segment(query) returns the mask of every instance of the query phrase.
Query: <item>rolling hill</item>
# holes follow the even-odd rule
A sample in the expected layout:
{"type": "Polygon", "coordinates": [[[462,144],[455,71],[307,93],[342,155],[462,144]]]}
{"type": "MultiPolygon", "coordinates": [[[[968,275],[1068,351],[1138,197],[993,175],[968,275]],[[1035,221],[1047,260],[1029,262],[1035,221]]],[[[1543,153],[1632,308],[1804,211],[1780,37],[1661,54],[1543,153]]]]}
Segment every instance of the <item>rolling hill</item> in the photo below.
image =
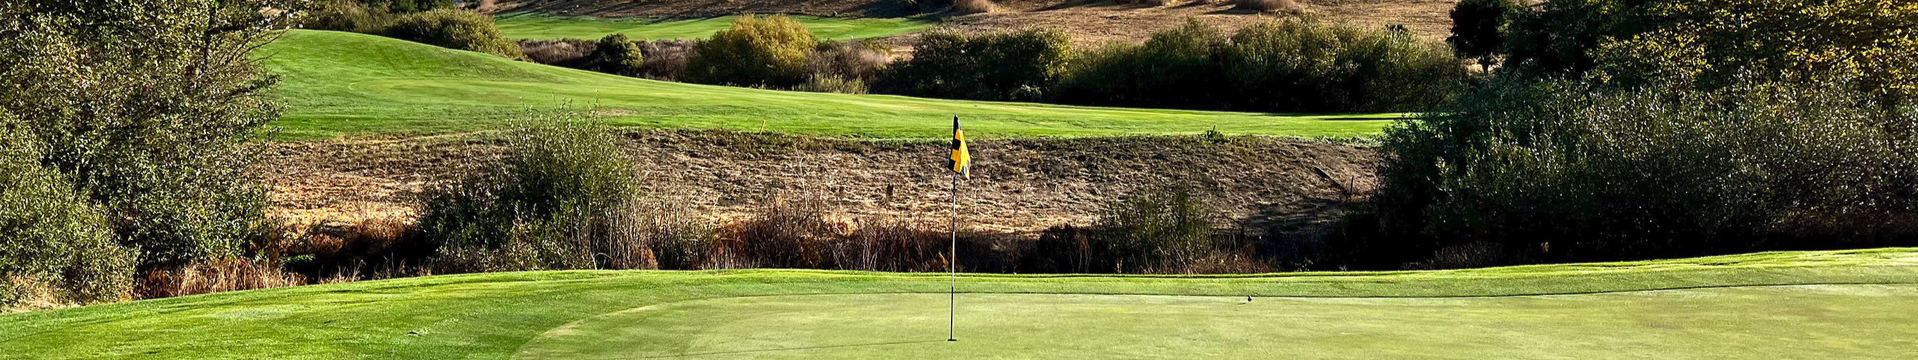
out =
{"type": "Polygon", "coordinates": [[[1055,105],[927,99],[893,96],[791,92],[653,81],[541,65],[369,35],[340,32],[293,30],[260,51],[270,72],[284,77],[279,90],[289,107],[276,123],[278,139],[292,140],[371,135],[422,135],[480,131],[493,128],[531,109],[566,108],[591,111],[617,126],[783,131],[802,134],[895,138],[934,138],[948,135],[951,116],[963,117],[971,133],[988,137],[1077,136],[1198,133],[1213,130],[1225,133],[1312,137],[1355,137],[1375,134],[1398,115],[1293,115],[1063,106],[1055,105]]]}

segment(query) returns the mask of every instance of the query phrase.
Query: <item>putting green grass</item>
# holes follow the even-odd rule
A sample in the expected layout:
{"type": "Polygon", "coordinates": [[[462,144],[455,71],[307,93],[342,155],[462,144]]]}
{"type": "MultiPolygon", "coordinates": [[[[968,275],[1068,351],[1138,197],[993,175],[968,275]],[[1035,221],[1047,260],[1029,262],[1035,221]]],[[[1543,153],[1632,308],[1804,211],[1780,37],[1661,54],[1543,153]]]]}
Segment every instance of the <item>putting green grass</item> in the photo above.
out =
{"type": "MultiPolygon", "coordinates": [[[[494,17],[496,24],[506,37],[518,39],[553,39],[562,38],[595,39],[615,33],[622,33],[633,39],[704,39],[719,31],[727,29],[738,16],[729,16],[683,20],[663,20],[659,19],[572,17],[531,14],[511,14],[494,17]]],[[[839,18],[804,16],[792,16],[793,19],[804,25],[816,36],[823,39],[873,38],[920,31],[929,28],[933,22],[927,19],[909,18],[839,18]]]]}
{"type": "Polygon", "coordinates": [[[745,359],[798,358],[823,359],[1039,358],[1046,359],[1249,359],[1476,358],[1499,359],[1561,358],[1706,359],[1819,358],[1852,359],[1887,358],[1918,347],[1918,312],[1909,301],[1918,299],[1918,285],[1806,285],[1800,286],[1701,289],[1576,295],[1443,299],[1335,299],[1180,296],[1014,294],[970,294],[964,298],[961,343],[946,343],[945,294],[815,295],[715,299],[662,304],[590,318],[549,331],[520,348],[513,359],[623,359],[646,358],[745,359]]]}
{"type": "Polygon", "coordinates": [[[1286,358],[1290,359],[1669,358],[1907,358],[1918,343],[1918,248],[1848,251],[1780,252],[1674,260],[1434,271],[1308,273],[1208,276],[962,275],[959,279],[959,343],[944,342],[946,276],[939,274],[774,270],[708,271],[574,271],[451,275],[212,294],[0,316],[0,359],[577,359],[674,357],[728,359],[785,358],[1286,358]]]}
{"type": "Polygon", "coordinates": [[[1188,134],[1214,130],[1230,134],[1257,134],[1303,137],[1364,137],[1379,133],[1397,114],[1291,116],[1270,114],[1060,106],[1039,104],[943,100],[893,96],[791,92],[653,81],[547,66],[375,36],[341,32],[295,30],[260,51],[270,72],[284,76],[279,91],[288,105],[281,119],[275,122],[277,140],[296,140],[368,135],[429,135],[494,129],[531,109],[590,109],[614,126],[749,130],[885,138],[937,138],[949,136],[951,116],[963,117],[969,135],[987,137],[1127,135],[1132,134],[1188,134]]]}

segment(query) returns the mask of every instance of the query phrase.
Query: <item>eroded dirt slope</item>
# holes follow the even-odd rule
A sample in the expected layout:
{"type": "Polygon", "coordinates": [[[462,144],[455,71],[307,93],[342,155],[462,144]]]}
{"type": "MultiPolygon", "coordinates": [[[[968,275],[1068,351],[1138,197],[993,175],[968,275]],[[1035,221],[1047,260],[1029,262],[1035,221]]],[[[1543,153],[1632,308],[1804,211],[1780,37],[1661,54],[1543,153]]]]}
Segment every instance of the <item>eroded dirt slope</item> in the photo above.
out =
{"type": "MultiPolygon", "coordinates": [[[[962,183],[961,211],[974,229],[1029,233],[1059,224],[1088,224],[1105,204],[1140,189],[1175,183],[1191,184],[1236,219],[1280,219],[1313,221],[1315,211],[1368,193],[1375,182],[1373,171],[1378,155],[1370,148],[1315,141],[1260,137],[1180,137],[978,140],[971,145],[977,162],[973,178],[962,183]]],[[[945,142],[860,140],[733,132],[651,130],[628,133],[627,153],[635,159],[650,197],[718,218],[739,216],[778,196],[818,196],[828,198],[841,212],[854,215],[886,214],[921,221],[943,221],[948,209],[950,178],[942,168],[948,151],[945,142]]],[[[495,160],[505,148],[497,142],[467,138],[428,138],[390,141],[358,140],[280,144],[263,169],[274,185],[274,215],[301,222],[412,216],[414,194],[431,180],[495,160]]]]}

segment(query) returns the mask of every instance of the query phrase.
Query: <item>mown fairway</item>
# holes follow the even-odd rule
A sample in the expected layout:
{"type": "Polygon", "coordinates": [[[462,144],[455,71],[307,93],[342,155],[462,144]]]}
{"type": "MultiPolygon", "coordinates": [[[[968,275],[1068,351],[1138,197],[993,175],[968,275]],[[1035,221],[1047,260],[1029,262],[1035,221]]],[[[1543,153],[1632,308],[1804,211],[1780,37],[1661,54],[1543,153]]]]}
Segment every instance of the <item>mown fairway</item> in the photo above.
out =
{"type": "MultiPolygon", "coordinates": [[[[685,20],[630,19],[553,16],[544,15],[515,14],[495,17],[498,27],[508,38],[523,39],[550,39],[565,38],[596,39],[614,33],[621,33],[633,39],[702,39],[727,28],[737,16],[730,16],[685,20]]],[[[831,18],[793,15],[793,19],[805,25],[815,36],[825,39],[843,40],[849,38],[867,38],[888,36],[923,30],[932,25],[928,20],[904,18],[831,18]]]]}
{"type": "Polygon", "coordinates": [[[933,138],[948,136],[951,116],[964,117],[969,134],[980,136],[1079,136],[1193,133],[1215,130],[1225,133],[1315,137],[1372,136],[1389,123],[1394,114],[1298,116],[1244,113],[1082,107],[1033,104],[942,100],[889,96],[791,92],[653,81],[553,67],[362,34],[296,30],[261,51],[271,72],[285,76],[280,90],[288,105],[275,137],[296,140],[372,134],[435,134],[492,129],[530,108],[592,110],[614,125],[780,131],[816,135],[847,135],[886,138],[933,138]]]}
{"type": "Polygon", "coordinates": [[[587,271],[477,274],[349,283],[218,294],[0,316],[0,357],[25,359],[120,358],[187,359],[583,359],[676,357],[732,359],[757,358],[1354,358],[1787,358],[1908,358],[1918,345],[1918,278],[1918,249],[1772,253],[1646,262],[1535,266],[1449,271],[1197,276],[964,275],[960,280],[960,343],[944,343],[944,275],[778,270],[679,272],[643,271],[587,271]]]}

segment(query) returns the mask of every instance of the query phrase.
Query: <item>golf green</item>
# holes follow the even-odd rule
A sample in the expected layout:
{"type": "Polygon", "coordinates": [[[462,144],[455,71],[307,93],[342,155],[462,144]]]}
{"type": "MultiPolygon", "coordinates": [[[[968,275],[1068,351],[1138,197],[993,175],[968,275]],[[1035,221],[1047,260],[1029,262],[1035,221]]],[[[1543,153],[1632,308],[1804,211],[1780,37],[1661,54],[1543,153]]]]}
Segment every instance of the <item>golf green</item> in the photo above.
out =
{"type": "Polygon", "coordinates": [[[871,359],[984,358],[1109,359],[1137,358],[1420,359],[1752,359],[1909,359],[1918,343],[1918,249],[1775,252],[1687,259],[1433,271],[1333,272],[1226,275],[1038,275],[960,274],[958,342],[945,343],[946,274],[794,270],[639,271],[554,271],[448,275],[222,293],[0,315],[0,359],[346,359],[867,358],[871,359]]]}
{"type": "Polygon", "coordinates": [[[1407,359],[1631,358],[1635,359],[1894,358],[1918,347],[1918,310],[1910,306],[1918,297],[1918,285],[1809,285],[1803,286],[1743,287],[1572,295],[1422,299],[1393,298],[1270,298],[1110,295],[967,294],[959,299],[958,342],[947,343],[947,297],[942,294],[882,294],[754,297],[704,300],[647,306],[587,319],[550,330],[521,348],[514,359],[622,359],[647,358],[728,359],[928,359],[1017,358],[1044,359],[1249,359],[1253,358],[1316,359],[1390,358],[1407,359]]]}

